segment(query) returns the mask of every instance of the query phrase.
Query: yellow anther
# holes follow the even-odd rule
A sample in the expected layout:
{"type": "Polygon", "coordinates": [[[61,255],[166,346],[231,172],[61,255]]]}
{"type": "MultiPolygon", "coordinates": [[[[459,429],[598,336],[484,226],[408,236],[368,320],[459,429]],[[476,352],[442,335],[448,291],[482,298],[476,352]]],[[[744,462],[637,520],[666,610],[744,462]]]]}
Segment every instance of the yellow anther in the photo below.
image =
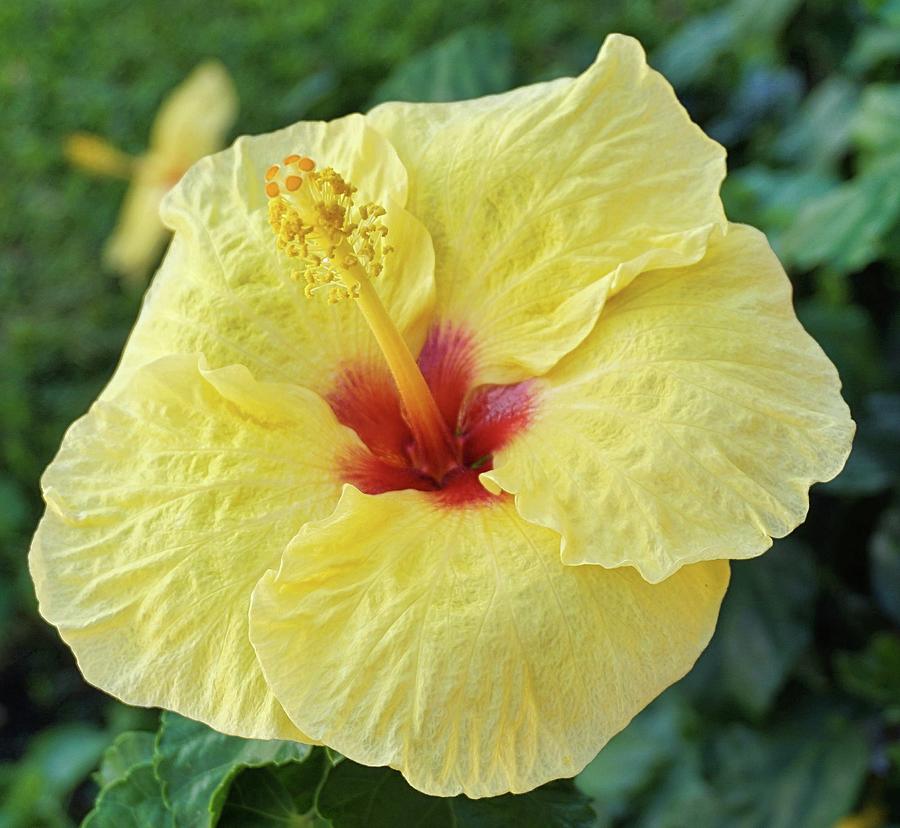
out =
{"type": "Polygon", "coordinates": [[[284,158],[284,168],[276,164],[266,170],[265,190],[270,199],[269,220],[275,234],[277,247],[290,257],[303,261],[307,285],[306,294],[310,299],[323,287],[330,303],[358,296],[358,285],[363,279],[376,279],[383,270],[386,228],[380,219],[387,213],[381,206],[371,203],[357,204],[354,197],[358,189],[329,166],[319,171],[311,158],[297,154],[284,158]]]}

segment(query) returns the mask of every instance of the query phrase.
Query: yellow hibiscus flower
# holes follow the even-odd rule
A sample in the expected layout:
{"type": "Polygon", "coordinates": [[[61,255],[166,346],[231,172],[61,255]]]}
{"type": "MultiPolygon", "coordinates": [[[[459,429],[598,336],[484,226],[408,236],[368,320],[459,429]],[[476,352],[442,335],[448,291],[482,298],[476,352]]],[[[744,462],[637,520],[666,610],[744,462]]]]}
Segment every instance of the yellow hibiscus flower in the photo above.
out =
{"type": "Polygon", "coordinates": [[[106,244],[104,256],[106,265],[132,282],[142,281],[155,263],[168,236],[168,231],[159,219],[159,206],[162,199],[190,166],[203,157],[221,149],[237,115],[238,105],[237,93],[225,67],[215,60],[199,65],[163,102],[152,127],[148,152],[136,158],[123,153],[98,136],[78,132],[67,139],[63,150],[72,163],[97,174],[131,179],[117,226],[106,244]]]}
{"type": "Polygon", "coordinates": [[[384,104],[369,113],[248,138],[194,166],[165,201],[162,215],[176,233],[114,377],[90,412],[73,426],[43,480],[47,508],[29,558],[42,612],[72,648],[86,679],[131,704],[164,706],[234,735],[325,743],[361,763],[394,766],[422,792],[478,797],[525,790],[580,770],[645,704],[688,671],[711,637],[729,573],[727,559],[757,556],[804,519],[810,483],[835,476],[848,455],[853,428],[834,368],[794,317],[789,281],[760,232],[726,221],[718,196],[725,151],[699,131],[633,39],[612,35],[585,74],[458,104],[384,104]]]}

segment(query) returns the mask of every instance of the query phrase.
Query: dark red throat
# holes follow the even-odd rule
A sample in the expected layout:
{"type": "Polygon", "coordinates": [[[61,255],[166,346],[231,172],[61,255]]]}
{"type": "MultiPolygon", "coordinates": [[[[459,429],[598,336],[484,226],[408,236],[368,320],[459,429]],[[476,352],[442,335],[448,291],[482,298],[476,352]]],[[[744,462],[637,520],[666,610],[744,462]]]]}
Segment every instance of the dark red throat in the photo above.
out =
{"type": "Polygon", "coordinates": [[[450,468],[439,481],[418,468],[415,460],[420,454],[404,417],[394,383],[386,367],[364,364],[343,365],[334,389],[327,399],[340,422],[356,431],[366,448],[355,451],[342,459],[340,472],[343,479],[368,494],[407,489],[432,492],[441,504],[449,506],[469,506],[490,502],[493,496],[478,481],[478,474],[493,467],[493,455],[529,424],[534,411],[535,399],[531,382],[512,385],[473,387],[475,352],[472,336],[458,327],[444,324],[432,327],[418,359],[419,366],[450,432],[454,437],[456,455],[448,463],[450,468]]]}

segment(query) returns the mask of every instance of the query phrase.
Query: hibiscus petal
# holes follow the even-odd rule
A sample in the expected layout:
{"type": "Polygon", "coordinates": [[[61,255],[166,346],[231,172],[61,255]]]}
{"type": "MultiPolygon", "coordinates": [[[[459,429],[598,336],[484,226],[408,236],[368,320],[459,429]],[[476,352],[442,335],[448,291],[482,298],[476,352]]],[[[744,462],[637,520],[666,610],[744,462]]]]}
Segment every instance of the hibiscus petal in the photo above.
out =
{"type": "Polygon", "coordinates": [[[706,257],[696,265],[644,274],[608,303],[590,337],[543,380],[533,424],[495,457],[495,468],[481,476],[486,485],[516,493],[518,510],[527,520],[558,530],[563,537],[562,555],[566,564],[597,563],[607,567],[634,566],[652,583],[668,577],[684,564],[719,558],[748,558],[759,554],[805,519],[810,484],[835,477],[846,461],[854,429],[835,368],[798,322],[792,308],[790,283],[761,232],[734,224],[726,237],[712,241],[706,257]]]}
{"type": "Polygon", "coordinates": [[[725,225],[718,190],[725,171],[724,150],[692,123],[667,82],[648,67],[638,41],[615,34],[607,39],[595,63],[582,76],[529,86],[501,95],[449,104],[388,103],[377,107],[366,117],[393,142],[410,175],[409,209],[427,225],[436,249],[438,304],[443,319],[477,331],[482,342],[480,381],[506,384],[545,372],[589,333],[608,293],[617,291],[642,270],[693,263],[702,257],[711,228],[725,225]]]}
{"type": "Polygon", "coordinates": [[[159,218],[159,206],[168,189],[164,181],[163,160],[150,156],[144,156],[134,164],[134,176],[124,201],[115,230],[107,242],[104,251],[104,262],[113,270],[136,282],[145,279],[151,267],[156,263],[169,234],[159,218]]]}
{"type": "Polygon", "coordinates": [[[255,382],[244,367],[205,370],[192,355],[164,358],[135,373],[122,392],[99,403],[71,428],[42,482],[48,506],[29,555],[42,615],[57,627],[74,652],[87,680],[130,704],[164,706],[231,734],[260,738],[303,738],[287,719],[265,683],[249,641],[247,616],[251,592],[260,575],[277,564],[285,545],[305,521],[327,515],[340,497],[335,457],[359,444],[353,433],[338,424],[324,401],[298,387],[255,382]]]}
{"type": "Polygon", "coordinates": [[[237,92],[225,67],[217,61],[209,61],[200,65],[164,100],[153,124],[150,141],[151,152],[163,154],[173,161],[181,160],[184,168],[204,156],[217,151],[224,145],[227,133],[235,121],[239,106],[237,92]]]}
{"type": "Polygon", "coordinates": [[[711,636],[729,575],[726,561],[690,566],[661,585],[649,585],[635,571],[561,565],[557,534],[522,521],[507,498],[473,508],[442,509],[429,494],[407,491],[369,497],[348,486],[333,516],[304,528],[286,550],[280,570],[266,574],[253,594],[250,635],[269,683],[296,726],[356,761],[397,767],[413,786],[430,794],[448,796],[463,792],[472,797],[527,791],[546,781],[578,772],[637,711],[689,669],[711,636]]]}
{"type": "Polygon", "coordinates": [[[376,286],[392,317],[415,350],[421,345],[433,302],[433,251],[426,229],[402,208],[406,195],[406,172],[390,145],[357,115],[326,123],[301,123],[272,134],[239,139],[232,148],[195,164],[167,198],[162,207],[163,219],[177,232],[169,252],[153,283],[113,384],[116,388],[136,367],[168,354],[202,352],[212,366],[244,363],[259,379],[297,383],[323,393],[330,390],[338,364],[346,360],[383,360],[371,334],[353,301],[330,306],[325,300],[304,298],[304,285],[290,278],[298,263],[278,252],[268,222],[263,177],[268,166],[299,150],[315,158],[321,166],[332,165],[359,188],[359,198],[381,202],[389,212],[383,219],[396,252],[388,256],[376,286]]]}

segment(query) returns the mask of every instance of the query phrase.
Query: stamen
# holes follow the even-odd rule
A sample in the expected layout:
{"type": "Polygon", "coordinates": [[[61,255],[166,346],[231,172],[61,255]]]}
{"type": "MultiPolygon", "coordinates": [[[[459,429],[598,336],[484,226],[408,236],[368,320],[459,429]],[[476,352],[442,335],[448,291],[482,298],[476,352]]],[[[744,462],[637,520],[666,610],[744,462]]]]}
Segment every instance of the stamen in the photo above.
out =
{"type": "Polygon", "coordinates": [[[269,219],[279,250],[302,263],[302,269],[292,272],[292,278],[305,280],[305,295],[310,299],[323,292],[329,303],[355,299],[383,352],[398,389],[407,421],[415,438],[414,463],[440,483],[448,470],[459,465],[458,448],[406,343],[381,302],[371,282],[382,274],[384,259],[393,249],[384,243],[389,229],[381,222],[387,211],[376,203],[358,203],[354,198],[358,190],[330,167],[317,171],[315,162],[307,156],[289,155],[283,164],[294,168],[283,179],[281,168],[274,164],[266,173],[265,191],[269,198],[269,219]]]}

